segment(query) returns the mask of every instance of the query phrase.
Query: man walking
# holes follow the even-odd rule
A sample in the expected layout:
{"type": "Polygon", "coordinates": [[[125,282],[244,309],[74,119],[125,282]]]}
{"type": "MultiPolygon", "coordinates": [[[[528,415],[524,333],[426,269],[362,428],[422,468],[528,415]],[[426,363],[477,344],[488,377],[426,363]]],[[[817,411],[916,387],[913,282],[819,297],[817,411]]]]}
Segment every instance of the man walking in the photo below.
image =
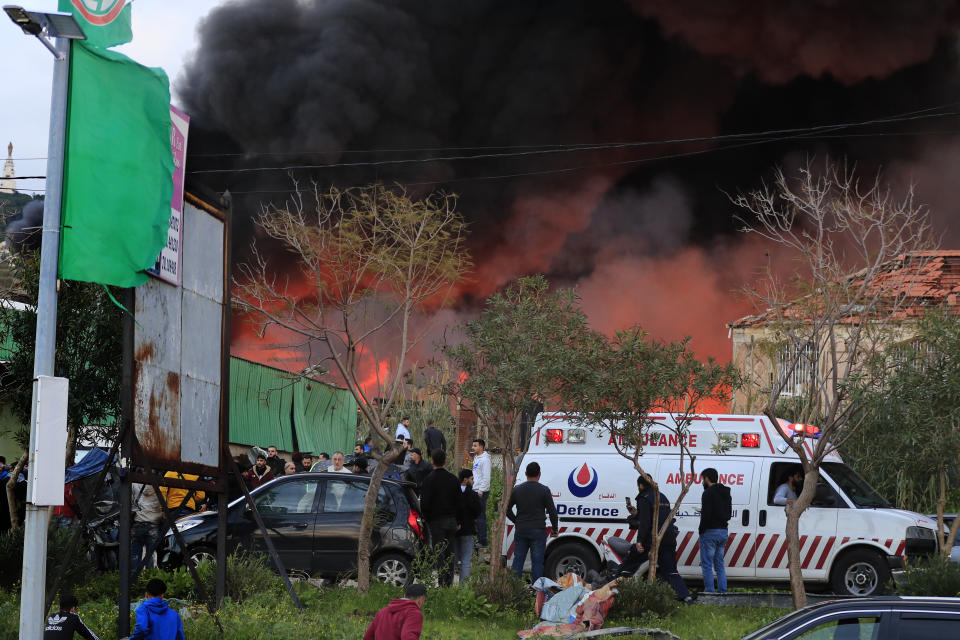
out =
{"type": "Polygon", "coordinates": [[[465,585],[469,576],[472,557],[474,550],[474,540],[476,529],[475,521],[481,510],[480,498],[473,490],[473,472],[469,469],[462,469],[458,475],[460,482],[462,504],[458,530],[455,537],[455,564],[459,562],[459,585],[465,585]]]}
{"type": "Polygon", "coordinates": [[[277,447],[272,445],[267,448],[268,453],[267,464],[273,473],[274,477],[278,477],[285,474],[284,473],[286,462],[283,458],[279,457],[277,447]]]}
{"type": "Polygon", "coordinates": [[[134,631],[129,640],[185,640],[182,621],[178,613],[169,607],[163,597],[166,591],[166,585],[162,580],[155,578],[149,581],[146,586],[145,600],[136,610],[136,625],[134,631]]]}
{"type": "Polygon", "coordinates": [[[471,449],[475,456],[473,467],[474,485],[473,489],[479,497],[481,506],[481,512],[476,522],[477,540],[476,546],[479,548],[487,546],[487,532],[486,509],[490,489],[492,465],[490,455],[485,450],[485,441],[479,438],[472,441],[471,449]]]}
{"type": "Polygon", "coordinates": [[[704,590],[707,593],[714,593],[714,571],[716,574],[717,590],[722,594],[727,592],[727,583],[724,562],[724,557],[728,534],[727,527],[732,511],[731,493],[728,487],[719,482],[718,471],[713,468],[707,468],[701,473],[704,487],[699,528],[699,539],[704,590]]]}
{"type": "MultiPolygon", "coordinates": [[[[630,528],[637,530],[637,550],[649,557],[649,551],[652,546],[654,505],[656,497],[654,488],[642,475],[637,478],[638,493],[635,507],[627,507],[631,515],[628,521],[630,528]]],[[[675,524],[671,523],[664,534],[658,549],[657,564],[657,576],[671,585],[678,600],[689,603],[693,601],[685,583],[678,573],[676,562],[676,546],[678,529],[675,524]]],[[[662,492],[659,495],[659,503],[657,529],[662,528],[671,509],[670,502],[662,492]]]]}
{"type": "Polygon", "coordinates": [[[134,520],[130,535],[131,544],[130,553],[130,569],[133,574],[140,568],[142,558],[144,568],[150,568],[154,566],[153,558],[154,550],[163,516],[162,509],[153,486],[149,484],[132,484],[132,492],[134,497],[132,505],[134,520]]]}
{"type": "Polygon", "coordinates": [[[410,466],[403,472],[402,478],[407,481],[412,482],[416,485],[416,491],[419,495],[422,489],[422,485],[425,478],[432,472],[433,468],[431,464],[423,459],[421,451],[417,448],[412,448],[409,453],[411,460],[410,466]]]}
{"type": "Polygon", "coordinates": [[[422,512],[430,530],[431,546],[435,549],[440,547],[441,564],[439,580],[441,586],[451,586],[452,580],[454,539],[458,528],[458,521],[462,518],[461,511],[462,503],[460,481],[451,473],[445,469],[446,455],[442,450],[436,450],[432,456],[434,469],[423,481],[421,503],[422,512]]]}
{"type": "Polygon", "coordinates": [[[542,577],[547,534],[544,522],[548,515],[552,526],[551,537],[556,537],[558,528],[558,515],[549,488],[539,482],[541,471],[539,464],[531,461],[526,467],[525,472],[527,481],[514,487],[507,509],[507,518],[515,524],[513,570],[517,577],[521,577],[528,550],[531,556],[531,578],[533,582],[542,577]]]}
{"type": "Polygon", "coordinates": [[[447,446],[446,440],[442,431],[436,428],[434,422],[429,422],[424,432],[424,442],[426,449],[428,455],[432,455],[433,450],[439,449],[446,452],[447,446]]]}
{"type": "Polygon", "coordinates": [[[395,599],[390,602],[388,606],[380,610],[376,615],[363,636],[363,640],[418,640],[421,634],[423,617],[422,610],[427,594],[426,588],[420,584],[412,584],[405,587],[404,598],[395,599]]]}
{"type": "Polygon", "coordinates": [[[255,465],[242,474],[248,488],[253,490],[275,478],[274,473],[267,465],[267,458],[261,454],[257,456],[255,465]]]}

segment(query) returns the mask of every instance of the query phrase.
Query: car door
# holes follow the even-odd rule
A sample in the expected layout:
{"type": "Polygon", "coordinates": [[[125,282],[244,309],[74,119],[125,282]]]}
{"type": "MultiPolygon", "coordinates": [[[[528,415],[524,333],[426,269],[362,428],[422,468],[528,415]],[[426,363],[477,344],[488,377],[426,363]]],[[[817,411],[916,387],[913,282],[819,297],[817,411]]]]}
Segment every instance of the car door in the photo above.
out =
{"type": "Polygon", "coordinates": [[[933,606],[928,610],[903,611],[896,614],[896,619],[893,625],[893,632],[888,636],[889,640],[911,640],[921,638],[960,638],[960,611],[937,611],[933,606]]]}
{"type": "MultiPolygon", "coordinates": [[[[316,571],[324,576],[351,573],[356,569],[360,528],[369,478],[344,475],[337,477],[328,477],[322,483],[322,490],[314,537],[313,552],[316,571]]],[[[382,485],[378,493],[377,512],[371,537],[371,551],[376,551],[380,545],[383,525],[394,520],[397,514],[397,507],[386,485],[382,485]]]]}
{"type": "MultiPolygon", "coordinates": [[[[751,554],[756,536],[756,520],[751,508],[756,502],[755,464],[752,460],[734,457],[726,458],[704,456],[696,461],[698,470],[711,467],[717,470],[721,482],[731,490],[731,518],[728,524],[728,539],[724,557],[725,570],[728,577],[744,578],[753,577],[754,571],[751,554]]],[[[697,477],[683,500],[676,517],[679,534],[677,544],[677,558],[678,570],[682,576],[696,578],[701,576],[699,545],[699,528],[703,489],[701,478],[697,477]]],[[[658,466],[657,481],[665,495],[673,503],[682,489],[685,474],[680,472],[680,456],[663,456],[658,466]]]]}
{"type": "MultiPolygon", "coordinates": [[[[811,617],[800,622],[791,632],[776,636],[784,640],[887,640],[891,637],[886,632],[891,624],[891,614],[881,610],[871,611],[836,612],[811,617]]],[[[942,636],[910,636],[913,638],[938,637],[942,636]]]]}
{"type": "MultiPolygon", "coordinates": [[[[254,496],[254,501],[278,555],[287,570],[312,571],[312,554],[314,529],[317,512],[318,480],[308,478],[293,478],[268,484],[254,496]]],[[[254,522],[253,515],[245,505],[243,516],[247,523],[252,548],[267,554],[268,550],[261,531],[254,522]]]]}
{"type": "MultiPolygon", "coordinates": [[[[756,577],[784,579],[789,578],[787,543],[785,532],[786,514],[784,505],[773,505],[773,497],[777,487],[784,481],[790,468],[800,463],[763,460],[760,488],[761,492],[758,506],[757,533],[758,544],[755,555],[756,577]]],[[[801,515],[799,524],[801,568],[805,579],[827,579],[829,567],[827,561],[836,542],[838,515],[838,508],[845,505],[834,501],[831,505],[816,502],[801,515]]],[[[831,488],[824,483],[824,490],[831,488]]]]}

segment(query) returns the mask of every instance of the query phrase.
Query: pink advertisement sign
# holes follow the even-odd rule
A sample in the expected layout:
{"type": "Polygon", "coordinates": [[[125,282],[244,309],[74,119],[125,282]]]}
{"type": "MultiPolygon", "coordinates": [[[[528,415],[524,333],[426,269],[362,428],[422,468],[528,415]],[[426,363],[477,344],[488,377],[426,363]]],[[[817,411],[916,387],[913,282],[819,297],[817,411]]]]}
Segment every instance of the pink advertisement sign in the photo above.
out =
{"type": "Polygon", "coordinates": [[[174,169],[172,178],[173,184],[170,225],[168,229],[167,241],[150,273],[176,286],[181,283],[181,265],[182,223],[186,154],[189,123],[189,116],[170,105],[171,126],[171,150],[173,155],[174,169]]]}

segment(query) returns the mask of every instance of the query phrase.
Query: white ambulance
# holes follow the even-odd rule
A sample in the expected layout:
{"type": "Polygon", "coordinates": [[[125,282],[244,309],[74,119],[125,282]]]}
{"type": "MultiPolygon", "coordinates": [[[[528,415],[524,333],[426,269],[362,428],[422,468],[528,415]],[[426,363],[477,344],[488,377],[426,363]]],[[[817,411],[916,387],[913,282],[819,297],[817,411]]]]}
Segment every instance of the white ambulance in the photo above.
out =
{"type": "MultiPolygon", "coordinates": [[[[788,581],[785,507],[772,504],[775,491],[799,460],[765,416],[737,415],[702,415],[695,418],[689,430],[690,450],[696,457],[694,482],[677,512],[677,562],[680,574],[687,580],[701,580],[698,528],[702,489],[699,471],[712,466],[719,471],[720,481],[731,489],[732,509],[725,559],[728,581],[788,581]]],[[[802,571],[806,582],[830,584],[835,593],[864,596],[880,592],[895,569],[902,568],[905,556],[927,554],[936,550],[936,521],[920,514],[894,509],[834,453],[823,462],[815,502],[800,518],[802,571]]],[[[626,498],[635,498],[637,473],[631,461],[618,454],[608,433],[576,426],[565,415],[540,415],[532,429],[529,449],[517,466],[517,483],[525,481],[524,470],[528,462],[539,462],[542,472],[541,482],[550,488],[559,514],[558,538],[548,538],[544,574],[553,579],[571,571],[584,575],[590,569],[599,569],[603,555],[601,548],[605,536],[618,536],[632,541],[636,533],[627,527],[626,498]]],[[[643,468],[653,476],[672,505],[677,498],[690,463],[680,470],[680,450],[671,415],[650,416],[656,425],[650,430],[641,459],[643,468]]],[[[513,551],[513,529],[509,526],[502,550],[509,567],[513,551]]],[[[803,445],[811,451],[817,430],[807,427],[803,445]]]]}

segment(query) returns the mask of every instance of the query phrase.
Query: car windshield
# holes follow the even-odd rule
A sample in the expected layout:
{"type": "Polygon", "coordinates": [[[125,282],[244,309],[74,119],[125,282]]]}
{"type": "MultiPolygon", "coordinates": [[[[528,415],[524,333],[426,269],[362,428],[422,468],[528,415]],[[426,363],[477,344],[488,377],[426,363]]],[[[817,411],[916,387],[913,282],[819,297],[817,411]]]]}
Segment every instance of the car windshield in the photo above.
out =
{"type": "Polygon", "coordinates": [[[844,494],[859,508],[892,508],[891,504],[876,492],[868,483],[845,464],[833,462],[823,462],[823,468],[844,494]]]}

